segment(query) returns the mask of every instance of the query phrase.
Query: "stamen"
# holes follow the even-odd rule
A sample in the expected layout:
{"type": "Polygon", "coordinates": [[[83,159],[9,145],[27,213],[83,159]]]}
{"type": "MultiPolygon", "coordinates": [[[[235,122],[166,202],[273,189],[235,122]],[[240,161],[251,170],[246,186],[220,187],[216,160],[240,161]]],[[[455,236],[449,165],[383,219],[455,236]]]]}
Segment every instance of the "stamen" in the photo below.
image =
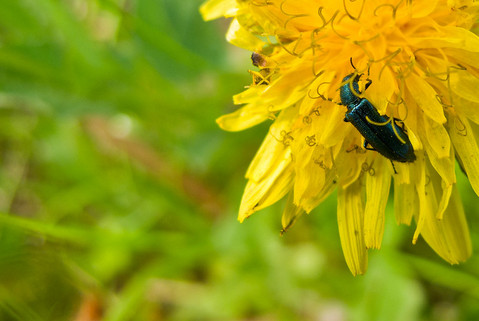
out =
{"type": "Polygon", "coordinates": [[[307,115],[303,117],[303,123],[307,124],[308,125],[312,123],[312,117],[310,116],[314,115],[318,117],[320,116],[320,113],[318,109],[316,108],[315,108],[307,115]]]}
{"type": "Polygon", "coordinates": [[[326,100],[324,96],[318,93],[318,96],[316,97],[311,95],[311,89],[309,89],[308,92],[308,96],[309,98],[314,100],[317,99],[321,98],[322,99],[326,100]]]}
{"type": "Polygon", "coordinates": [[[329,21],[326,21],[326,20],[322,12],[322,11],[324,7],[319,7],[317,13],[321,20],[322,20],[323,24],[322,26],[315,29],[314,31],[320,32],[318,31],[320,31],[328,25],[332,20],[338,12],[337,10],[336,12],[333,16],[329,21]]]}
{"type": "Polygon", "coordinates": [[[389,105],[398,106],[404,103],[404,99],[401,97],[400,97],[398,102],[391,102],[388,98],[387,101],[389,105]]]}
{"type": "Polygon", "coordinates": [[[336,11],[336,12],[331,19],[331,29],[336,35],[345,40],[349,40],[349,37],[345,36],[342,35],[338,33],[335,29],[334,25],[334,21],[337,16],[337,15],[339,12],[340,11],[336,11]]]}
{"type": "Polygon", "coordinates": [[[386,63],[381,67],[378,78],[380,80],[383,72],[386,67],[390,67],[393,64],[392,61],[401,51],[403,49],[399,48],[398,49],[391,53],[391,54],[384,56],[384,57],[377,60],[370,61],[370,63],[378,63],[382,61],[386,61],[386,63]]]}
{"type": "Polygon", "coordinates": [[[450,104],[446,104],[442,99],[442,97],[438,94],[435,96],[437,101],[445,108],[451,108],[454,106],[450,104]]]}
{"type": "Polygon", "coordinates": [[[303,54],[312,48],[312,45],[311,45],[307,47],[302,51],[298,53],[296,53],[300,41],[303,40],[303,33],[299,33],[301,34],[294,40],[290,40],[292,41],[287,44],[293,44],[294,42],[294,46],[292,51],[286,47],[286,44],[281,41],[278,35],[275,35],[276,40],[279,46],[291,55],[296,57],[301,58],[303,54]]]}
{"type": "Polygon", "coordinates": [[[354,44],[360,47],[360,49],[362,49],[366,55],[367,56],[368,56],[370,61],[375,61],[373,60],[373,56],[363,45],[363,44],[376,39],[381,35],[378,32],[377,34],[368,39],[357,41],[353,41],[353,45],[354,44]]]}
{"type": "MultiPolygon", "coordinates": [[[[334,101],[330,98],[327,98],[322,94],[319,92],[319,87],[326,84],[331,84],[331,82],[323,82],[319,84],[316,89],[316,93],[318,94],[318,97],[316,97],[313,99],[317,99],[320,98],[326,101],[330,101],[332,102],[334,101]]],[[[311,98],[313,98],[309,93],[308,91],[308,96],[311,98]]]]}
{"type": "Polygon", "coordinates": [[[287,24],[294,19],[308,16],[308,14],[290,14],[285,11],[283,7],[287,0],[285,0],[281,2],[280,7],[280,11],[285,15],[290,17],[285,22],[283,26],[284,29],[287,29],[287,24]]]}
{"type": "MultiPolygon", "coordinates": [[[[288,53],[293,56],[297,57],[299,56],[295,53],[290,51],[286,46],[280,39],[278,33],[277,35],[276,33],[275,38],[279,46],[288,53]]],[[[295,39],[294,41],[296,41],[295,39]]]]}
{"type": "Polygon", "coordinates": [[[315,68],[316,63],[315,58],[316,60],[315,55],[315,51],[313,47],[312,51],[313,49],[313,59],[312,68],[312,72],[315,78],[317,78],[325,72],[324,70],[320,70],[318,73],[316,70],[316,66],[315,68]]]}
{"type": "Polygon", "coordinates": [[[287,132],[284,130],[283,129],[280,133],[281,137],[280,139],[276,138],[270,131],[270,133],[278,142],[283,143],[285,147],[289,147],[291,143],[294,139],[291,135],[292,132],[287,132]]]}
{"type": "Polygon", "coordinates": [[[323,160],[318,159],[314,159],[313,162],[323,169],[327,169],[329,168],[325,165],[323,160]]]}
{"type": "MultiPolygon", "coordinates": [[[[382,4],[376,7],[374,11],[374,15],[377,16],[377,13],[378,9],[385,7],[387,7],[391,8],[392,13],[392,17],[395,21],[397,11],[402,3],[404,2],[404,0],[400,0],[398,4],[395,6],[391,4],[382,4]]],[[[406,5],[410,5],[412,4],[412,0],[407,0],[406,3],[406,5]]]]}
{"type": "Polygon", "coordinates": [[[324,7],[319,7],[317,13],[320,18],[322,21],[323,25],[315,29],[314,32],[318,33],[322,30],[329,24],[331,25],[331,30],[337,35],[341,38],[347,40],[350,38],[340,34],[335,30],[334,25],[334,21],[336,18],[339,12],[339,10],[336,11],[331,18],[327,21],[326,20],[322,12],[322,11],[324,7]]]}
{"type": "Polygon", "coordinates": [[[459,135],[466,137],[467,135],[467,128],[465,124],[464,124],[460,118],[461,117],[455,117],[454,120],[455,127],[459,135]],[[459,122],[461,126],[462,124],[462,128],[460,128],[457,126],[458,121],[459,122]]]}
{"type": "Polygon", "coordinates": [[[303,123],[306,125],[310,125],[312,123],[312,119],[311,117],[307,115],[308,116],[304,116],[303,119],[303,123]]]}
{"type": "Polygon", "coordinates": [[[382,8],[384,7],[388,7],[391,8],[392,14],[392,18],[395,20],[396,17],[397,7],[396,7],[391,4],[382,4],[378,6],[377,6],[373,12],[376,17],[377,15],[377,11],[382,8]]]}
{"type": "Polygon", "coordinates": [[[264,85],[270,85],[271,75],[269,68],[263,68],[265,69],[261,69],[259,72],[257,71],[248,70],[248,71],[252,76],[253,85],[255,86],[264,85]],[[266,75],[262,74],[261,71],[266,71],[267,73],[266,75]]]}
{"type": "Polygon", "coordinates": [[[348,153],[355,151],[359,154],[363,154],[367,152],[367,151],[360,147],[360,146],[356,144],[354,145],[353,146],[353,147],[345,151],[348,153]]]}
{"type": "Polygon", "coordinates": [[[316,54],[316,49],[321,50],[321,46],[319,45],[317,45],[317,40],[319,40],[324,38],[327,36],[322,37],[318,39],[315,38],[316,32],[316,30],[313,30],[311,34],[311,40],[312,58],[313,62],[312,63],[312,69],[313,75],[316,77],[320,75],[316,72],[316,66],[317,60],[316,62],[317,57],[316,54]]]}
{"type": "MultiPolygon", "coordinates": [[[[365,0],[362,2],[360,11],[357,17],[352,16],[349,12],[346,6],[346,0],[343,0],[343,5],[345,12],[349,17],[351,19],[356,21],[359,20],[362,14],[364,8],[365,0]]],[[[351,0],[348,2],[354,2],[357,0],[351,0]]]]}
{"type": "Polygon", "coordinates": [[[372,162],[371,164],[368,164],[367,162],[363,162],[361,166],[361,171],[364,172],[369,172],[367,173],[371,176],[374,176],[375,174],[375,170],[372,166],[372,162]]]}
{"type": "Polygon", "coordinates": [[[316,139],[315,135],[311,135],[313,136],[307,136],[305,137],[305,141],[308,146],[312,147],[316,145],[316,139]]]}

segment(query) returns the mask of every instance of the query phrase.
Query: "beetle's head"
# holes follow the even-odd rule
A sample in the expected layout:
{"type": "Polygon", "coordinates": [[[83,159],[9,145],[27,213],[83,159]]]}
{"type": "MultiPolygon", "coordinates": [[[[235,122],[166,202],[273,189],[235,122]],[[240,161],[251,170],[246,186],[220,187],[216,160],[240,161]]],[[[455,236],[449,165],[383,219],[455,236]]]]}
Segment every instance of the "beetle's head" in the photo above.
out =
{"type": "Polygon", "coordinates": [[[362,74],[352,73],[343,78],[343,84],[340,88],[340,95],[341,103],[347,107],[353,104],[358,103],[361,99],[359,95],[361,94],[358,83],[362,74]]]}

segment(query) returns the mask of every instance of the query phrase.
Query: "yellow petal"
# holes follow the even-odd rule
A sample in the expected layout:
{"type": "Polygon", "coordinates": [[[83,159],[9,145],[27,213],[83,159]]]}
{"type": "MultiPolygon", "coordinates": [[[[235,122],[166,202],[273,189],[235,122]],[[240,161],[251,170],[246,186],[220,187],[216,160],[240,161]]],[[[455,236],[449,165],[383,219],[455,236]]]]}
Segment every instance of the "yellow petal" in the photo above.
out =
{"type": "MultiPolygon", "coordinates": [[[[477,124],[479,124],[479,103],[475,103],[462,98],[458,96],[454,95],[453,100],[455,109],[459,112],[457,113],[463,115],[466,117],[477,124]]],[[[462,128],[455,128],[455,130],[459,130],[460,131],[464,129],[462,128]]]]}
{"type": "MultiPolygon", "coordinates": [[[[424,140],[424,147],[429,160],[436,171],[442,178],[445,189],[446,190],[450,191],[451,186],[456,182],[455,169],[455,159],[453,150],[452,150],[449,136],[444,126],[431,121],[428,117],[424,116],[422,122],[419,119],[419,133],[422,137],[426,136],[428,140],[424,140]],[[447,150],[447,155],[444,151],[447,150]]],[[[443,202],[450,197],[444,195],[442,199],[441,205],[437,215],[442,218],[442,212],[448,204],[443,202]]]]}
{"type": "Polygon", "coordinates": [[[431,37],[411,37],[410,43],[419,48],[456,48],[465,50],[473,52],[479,52],[479,37],[470,31],[460,27],[456,27],[450,26],[443,27],[436,25],[436,28],[443,34],[442,38],[435,35],[431,37]]]}
{"type": "Polygon", "coordinates": [[[231,23],[226,36],[227,41],[236,46],[242,48],[253,51],[256,51],[263,46],[263,42],[257,37],[252,34],[247,30],[240,25],[237,19],[234,19],[231,23]]]}
{"type": "MultiPolygon", "coordinates": [[[[311,155],[306,163],[306,166],[296,166],[296,178],[294,190],[295,194],[295,204],[302,204],[302,200],[312,197],[323,188],[325,181],[325,169],[321,165],[320,160],[323,159],[324,148],[318,147],[303,147],[303,150],[311,150],[311,155]]],[[[306,153],[300,153],[300,157],[304,157],[306,153]]]]}
{"type": "Polygon", "coordinates": [[[458,71],[450,74],[450,86],[452,91],[457,95],[467,100],[472,102],[479,103],[479,97],[478,93],[479,85],[479,79],[473,75],[466,71],[458,71]]]}
{"type": "MultiPolygon", "coordinates": [[[[445,210],[448,204],[449,199],[452,191],[452,186],[456,183],[455,166],[455,161],[454,152],[452,148],[449,151],[448,157],[439,158],[437,154],[429,142],[425,142],[424,146],[430,162],[435,171],[440,175],[441,181],[437,183],[442,188],[441,199],[439,205],[437,209],[436,216],[438,219],[442,219],[445,210]]],[[[443,140],[449,140],[449,136],[446,134],[448,136],[443,138],[443,140]]],[[[424,117],[426,124],[427,122],[427,117],[424,117]]],[[[428,140],[430,137],[428,134],[428,140]]],[[[425,127],[427,128],[427,124],[425,127]]]]}
{"type": "Polygon", "coordinates": [[[261,209],[273,204],[279,200],[291,190],[295,176],[289,143],[289,137],[285,130],[289,128],[296,112],[294,108],[289,108],[281,113],[273,125],[271,126],[270,131],[247,171],[246,176],[249,180],[246,186],[241,203],[238,220],[242,221],[255,212],[261,209]],[[283,132],[285,136],[280,136],[283,132]]]}
{"type": "Polygon", "coordinates": [[[451,149],[451,153],[450,157],[446,158],[439,159],[433,156],[428,152],[429,160],[434,169],[440,176],[442,180],[438,183],[442,188],[441,199],[437,209],[436,216],[438,219],[442,219],[445,210],[448,204],[452,188],[456,181],[455,170],[455,158],[453,153],[451,149]]]}
{"type": "Polygon", "coordinates": [[[473,52],[461,49],[455,48],[444,48],[443,50],[447,56],[452,57],[455,59],[456,63],[460,63],[462,65],[468,65],[475,68],[479,68],[479,52],[473,52]]]}
{"type": "MultiPolygon", "coordinates": [[[[397,173],[394,176],[394,182],[400,184],[410,184],[411,180],[410,164],[408,163],[402,163],[396,162],[394,165],[396,169],[397,173]]],[[[414,179],[415,181],[415,176],[414,179]]]]}
{"type": "Polygon", "coordinates": [[[301,200],[301,205],[304,210],[309,213],[328,197],[332,193],[336,187],[336,176],[335,172],[330,170],[331,171],[326,171],[325,180],[324,185],[323,183],[322,189],[316,191],[316,194],[308,198],[301,200]]]}
{"type": "Polygon", "coordinates": [[[386,114],[386,109],[393,94],[393,93],[397,91],[397,84],[395,79],[389,67],[387,67],[381,70],[382,66],[375,64],[371,66],[371,74],[379,75],[381,71],[381,78],[374,81],[370,87],[365,94],[378,110],[380,114],[386,114]]]}
{"type": "Polygon", "coordinates": [[[438,205],[438,208],[435,216],[437,220],[442,220],[444,216],[444,214],[449,204],[449,203],[454,185],[445,184],[443,180],[440,185],[441,185],[441,191],[442,191],[441,195],[441,199],[438,205]]]}
{"type": "MultiPolygon", "coordinates": [[[[469,258],[472,252],[472,247],[470,239],[469,231],[464,211],[457,188],[454,186],[449,205],[444,214],[443,220],[439,221],[434,221],[435,227],[443,238],[443,243],[447,246],[443,251],[432,247],[438,254],[449,262],[453,264],[465,261],[469,258]]],[[[427,242],[429,238],[429,228],[423,234],[427,242]]],[[[430,231],[433,233],[438,233],[435,231],[430,231]]]]}
{"type": "Polygon", "coordinates": [[[395,179],[394,182],[394,208],[395,216],[397,224],[403,224],[410,225],[413,215],[417,215],[419,204],[416,190],[414,184],[407,184],[401,183],[395,179]]]}
{"type": "Polygon", "coordinates": [[[341,243],[346,262],[353,275],[364,274],[367,269],[367,250],[364,238],[364,209],[361,194],[362,190],[359,180],[355,183],[346,188],[338,188],[338,203],[337,208],[338,224],[341,243]]]}
{"type": "Polygon", "coordinates": [[[242,107],[236,111],[232,113],[219,117],[216,121],[219,126],[224,130],[231,131],[240,131],[249,128],[258,124],[264,121],[272,116],[272,113],[263,104],[257,103],[252,103],[242,107]]]}
{"type": "Polygon", "coordinates": [[[374,164],[366,174],[366,196],[367,198],[365,210],[364,235],[366,247],[371,248],[380,249],[384,230],[384,212],[386,207],[389,191],[391,179],[391,175],[389,171],[389,165],[387,159],[383,157],[377,157],[374,164]],[[372,173],[371,169],[374,170],[372,173]]]}
{"type": "Polygon", "coordinates": [[[427,137],[427,141],[430,147],[430,151],[433,152],[435,157],[440,158],[450,157],[450,139],[448,134],[446,130],[443,125],[431,120],[429,117],[424,117],[425,136],[427,137]]]}
{"type": "Polygon", "coordinates": [[[305,98],[300,107],[300,113],[305,115],[310,113],[312,110],[318,106],[325,108],[333,108],[337,106],[333,103],[327,102],[322,99],[323,98],[318,98],[320,94],[326,97],[328,96],[326,88],[330,89],[331,86],[326,86],[333,81],[336,74],[335,72],[325,72],[318,75],[309,87],[308,92],[308,96],[305,98]]]}
{"type": "MultiPolygon", "coordinates": [[[[233,103],[236,105],[251,103],[258,103],[258,96],[261,96],[267,88],[267,86],[251,86],[246,90],[240,93],[233,96],[233,103]]],[[[264,103],[260,105],[265,105],[264,103]]]]}
{"type": "Polygon", "coordinates": [[[326,120],[318,113],[313,112],[306,116],[299,117],[297,122],[293,126],[293,130],[291,135],[295,138],[291,145],[293,155],[295,155],[295,169],[296,177],[294,187],[294,203],[303,208],[308,212],[311,210],[311,205],[324,196],[324,194],[329,195],[332,187],[331,182],[335,175],[330,175],[329,173],[333,167],[333,161],[334,157],[332,148],[325,148],[323,144],[318,144],[317,137],[325,126],[321,122],[326,120]]]}
{"type": "Polygon", "coordinates": [[[282,161],[291,162],[291,150],[290,145],[293,138],[287,131],[290,127],[291,123],[294,118],[295,110],[292,108],[282,111],[270,128],[269,132],[255,156],[249,167],[245,176],[249,179],[258,182],[268,176],[282,161]]]}
{"type": "Polygon", "coordinates": [[[354,133],[355,128],[349,123],[343,121],[346,111],[344,106],[333,106],[330,108],[325,108],[322,110],[320,118],[322,126],[320,136],[318,139],[319,143],[326,147],[330,147],[334,146],[343,141],[348,134],[354,133]]]}
{"type": "MultiPolygon", "coordinates": [[[[465,261],[471,254],[471,245],[468,227],[460,198],[455,185],[454,187],[447,208],[444,213],[444,218],[441,220],[437,219],[433,212],[427,211],[424,214],[425,219],[421,234],[427,243],[433,248],[435,252],[445,260],[452,264],[456,264],[465,261]]],[[[434,202],[434,184],[430,184],[426,189],[431,196],[430,201],[434,202]]],[[[429,173],[432,177],[437,176],[429,171],[429,173]]]]}
{"type": "Polygon", "coordinates": [[[241,222],[255,212],[271,205],[275,203],[279,200],[291,190],[294,177],[294,172],[290,160],[283,160],[277,164],[277,165],[273,172],[263,179],[257,182],[252,180],[249,180],[245,188],[241,202],[238,219],[241,222]]]}
{"type": "Polygon", "coordinates": [[[360,141],[357,141],[357,136],[353,135],[349,135],[344,141],[343,148],[340,152],[335,158],[335,166],[338,173],[338,185],[344,188],[350,185],[355,182],[358,178],[362,171],[362,166],[369,166],[366,162],[368,152],[359,147],[360,141]]]}
{"type": "Polygon", "coordinates": [[[285,208],[283,212],[282,219],[282,226],[283,228],[281,232],[282,233],[286,232],[290,227],[292,227],[299,217],[303,215],[305,212],[302,208],[295,205],[294,202],[294,193],[290,192],[287,200],[285,208]]]}
{"type": "MultiPolygon", "coordinates": [[[[405,102],[406,110],[405,115],[408,115],[409,111],[414,116],[405,118],[404,122],[406,126],[407,134],[415,150],[420,150],[424,148],[420,139],[421,135],[421,130],[422,122],[422,117],[418,115],[422,114],[422,112],[417,105],[415,100],[411,97],[406,96],[405,102]],[[421,123],[419,127],[418,123],[421,123]]],[[[398,112],[398,116],[402,114],[398,112]]]]}
{"type": "Polygon", "coordinates": [[[479,150],[475,136],[468,120],[458,115],[459,116],[450,115],[449,120],[450,136],[455,148],[456,152],[461,160],[471,185],[476,194],[479,195],[479,150]],[[464,130],[459,131],[458,128],[463,128],[464,130]]]}
{"type": "Polygon", "coordinates": [[[411,3],[410,2],[411,7],[410,11],[412,15],[413,18],[420,18],[428,16],[428,15],[436,9],[437,4],[438,0],[430,0],[426,1],[415,1],[411,3]]]}
{"type": "Polygon", "coordinates": [[[426,191],[426,184],[425,163],[426,161],[424,152],[420,151],[421,152],[416,152],[416,161],[412,164],[411,169],[414,174],[415,180],[415,188],[417,192],[418,199],[419,205],[419,211],[417,212],[415,217],[417,225],[413,238],[413,244],[416,244],[419,234],[420,234],[425,222],[425,218],[428,216],[427,213],[435,213],[436,209],[431,207],[436,206],[435,200],[435,195],[429,195],[426,191]],[[431,197],[434,197],[433,201],[430,200],[431,197]]]}
{"type": "Polygon", "coordinates": [[[446,119],[443,112],[443,108],[436,98],[437,92],[423,79],[412,73],[411,73],[407,79],[406,84],[409,92],[412,98],[416,102],[417,106],[423,110],[426,115],[436,122],[442,124],[446,122],[446,119]]]}
{"type": "Polygon", "coordinates": [[[305,68],[299,65],[298,68],[283,73],[282,77],[276,81],[273,81],[265,90],[261,97],[261,99],[265,105],[271,105],[273,110],[279,110],[292,105],[299,101],[307,95],[307,86],[312,80],[311,67],[305,68]]]}
{"type": "Polygon", "coordinates": [[[200,9],[200,13],[201,13],[204,20],[212,20],[221,17],[221,16],[230,17],[235,15],[238,9],[237,7],[236,0],[210,0],[201,5],[200,9]]]}

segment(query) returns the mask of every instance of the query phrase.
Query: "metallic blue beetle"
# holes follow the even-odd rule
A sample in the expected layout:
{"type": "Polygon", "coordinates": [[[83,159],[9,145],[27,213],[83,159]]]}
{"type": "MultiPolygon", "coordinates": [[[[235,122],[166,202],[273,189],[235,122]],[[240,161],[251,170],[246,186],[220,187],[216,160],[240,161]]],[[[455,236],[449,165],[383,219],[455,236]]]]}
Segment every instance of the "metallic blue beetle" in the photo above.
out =
{"type": "MultiPolygon", "coordinates": [[[[375,150],[392,161],[404,162],[413,162],[416,158],[413,147],[408,136],[403,129],[396,124],[396,120],[384,115],[380,115],[375,107],[366,99],[358,96],[360,93],[358,84],[361,74],[353,73],[343,79],[344,84],[340,89],[341,104],[346,106],[347,110],[344,121],[349,122],[360,132],[365,139],[364,147],[369,150],[375,150]],[[368,148],[369,144],[373,148],[368,148]]],[[[370,85],[372,80],[368,80],[365,86],[365,91],[370,85]]]]}

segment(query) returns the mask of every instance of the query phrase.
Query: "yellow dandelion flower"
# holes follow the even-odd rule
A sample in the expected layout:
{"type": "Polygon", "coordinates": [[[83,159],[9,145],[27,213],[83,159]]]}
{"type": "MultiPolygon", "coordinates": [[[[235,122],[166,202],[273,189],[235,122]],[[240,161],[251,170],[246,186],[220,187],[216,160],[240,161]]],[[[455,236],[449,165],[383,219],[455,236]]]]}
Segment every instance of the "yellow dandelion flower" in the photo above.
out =
{"type": "Polygon", "coordinates": [[[246,173],[247,182],[239,213],[239,221],[287,196],[287,203],[281,220],[285,231],[304,213],[309,213],[334,190],[338,191],[337,217],[342,247],[348,267],[354,275],[366,272],[368,248],[380,248],[384,226],[384,212],[392,183],[394,190],[394,209],[397,222],[409,225],[414,217],[417,225],[413,242],[421,235],[441,257],[452,264],[466,260],[471,255],[471,245],[463,207],[456,188],[455,161],[459,161],[475,191],[479,196],[479,38],[471,30],[477,27],[479,2],[471,0],[242,0],[209,0],[200,9],[205,19],[233,17],[226,39],[233,44],[253,51],[253,63],[260,69],[252,72],[253,83],[243,92],[234,97],[234,102],[245,106],[216,120],[222,129],[233,131],[242,130],[267,120],[274,120],[268,134],[246,173]],[[365,117],[345,123],[345,115],[362,100],[366,102],[365,117]],[[400,163],[384,153],[384,149],[395,151],[404,145],[412,148],[400,163]],[[339,93],[341,88],[358,99],[354,103],[345,101],[339,93]],[[366,150],[364,143],[367,136],[368,142],[376,151],[366,150]],[[384,122],[374,121],[374,112],[379,113],[384,122]],[[357,122],[367,127],[357,129],[357,122]],[[373,144],[382,140],[384,145],[373,144]]]}

